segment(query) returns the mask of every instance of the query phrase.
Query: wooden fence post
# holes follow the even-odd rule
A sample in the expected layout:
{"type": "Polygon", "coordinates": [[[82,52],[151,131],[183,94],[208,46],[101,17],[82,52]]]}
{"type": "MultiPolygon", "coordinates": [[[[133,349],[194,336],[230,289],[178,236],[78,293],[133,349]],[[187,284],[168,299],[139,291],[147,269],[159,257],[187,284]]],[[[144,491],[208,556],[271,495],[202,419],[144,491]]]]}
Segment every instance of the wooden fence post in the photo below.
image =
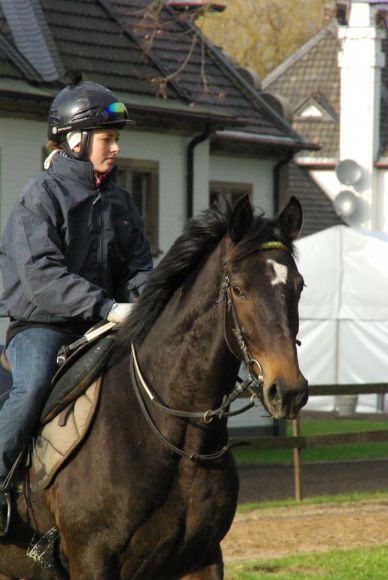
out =
{"type": "MultiPolygon", "coordinates": [[[[302,500],[301,481],[301,449],[298,447],[293,447],[293,460],[294,482],[294,496],[295,500],[300,501],[302,500]]],[[[300,436],[300,426],[299,417],[292,421],[292,426],[293,436],[298,437],[300,436]]]]}

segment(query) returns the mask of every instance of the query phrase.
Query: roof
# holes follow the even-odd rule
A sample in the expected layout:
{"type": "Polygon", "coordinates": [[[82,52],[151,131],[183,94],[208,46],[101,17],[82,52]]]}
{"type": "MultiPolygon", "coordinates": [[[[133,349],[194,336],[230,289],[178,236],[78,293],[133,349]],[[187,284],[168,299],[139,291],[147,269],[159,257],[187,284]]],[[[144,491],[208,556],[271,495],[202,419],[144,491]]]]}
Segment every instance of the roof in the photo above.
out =
{"type": "MultiPolygon", "coordinates": [[[[307,152],[309,160],[331,162],[333,168],[339,157],[340,73],[338,66],[338,51],[337,24],[334,20],[295,52],[270,74],[262,83],[264,89],[287,99],[289,108],[292,113],[294,129],[303,134],[309,141],[320,144],[320,150],[307,152]]],[[[289,194],[295,194],[300,200],[304,210],[304,222],[301,235],[305,236],[316,233],[336,225],[344,224],[343,220],[336,214],[331,200],[326,193],[314,180],[310,175],[309,170],[295,163],[289,163],[289,194]]],[[[296,158],[305,156],[302,151],[296,158]]]]}
{"type": "Polygon", "coordinates": [[[301,237],[313,234],[336,225],[345,225],[342,219],[335,213],[332,202],[327,195],[312,178],[307,170],[293,162],[289,163],[289,193],[296,195],[302,205],[304,215],[303,226],[301,232],[301,237]]]}
{"type": "Polygon", "coordinates": [[[382,42],[382,51],[385,57],[386,66],[382,67],[381,78],[382,87],[381,92],[381,101],[380,124],[380,154],[383,158],[388,156],[388,39],[386,35],[382,42]]]}
{"type": "Polygon", "coordinates": [[[238,127],[240,131],[275,140],[286,146],[299,148],[310,145],[272,109],[237,71],[220,50],[213,46],[194,25],[187,15],[177,14],[167,7],[163,8],[157,20],[149,12],[150,0],[68,0],[61,2],[49,0],[0,0],[0,93],[13,92],[31,92],[31,88],[41,88],[40,100],[46,96],[48,103],[61,86],[60,81],[66,68],[80,68],[87,79],[106,85],[126,101],[132,116],[141,120],[153,114],[167,116],[173,112],[182,118],[194,118],[228,128],[238,127]]]}
{"type": "Polygon", "coordinates": [[[339,136],[340,128],[339,124],[340,104],[340,73],[338,65],[338,58],[339,42],[337,36],[337,23],[333,21],[313,37],[287,59],[261,82],[264,89],[287,98],[292,113],[302,112],[303,105],[311,104],[314,100],[321,112],[321,116],[296,115],[293,124],[294,129],[305,136],[308,140],[321,146],[320,150],[309,152],[308,156],[312,158],[329,159],[337,160],[339,155],[339,136]]]}

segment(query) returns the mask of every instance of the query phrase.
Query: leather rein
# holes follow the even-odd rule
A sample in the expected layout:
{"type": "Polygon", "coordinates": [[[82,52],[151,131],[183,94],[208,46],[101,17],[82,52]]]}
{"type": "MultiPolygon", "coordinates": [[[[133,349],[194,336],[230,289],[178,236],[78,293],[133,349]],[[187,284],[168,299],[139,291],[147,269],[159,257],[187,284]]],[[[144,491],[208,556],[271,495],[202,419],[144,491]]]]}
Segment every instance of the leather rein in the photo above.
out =
{"type": "MultiPolygon", "coordinates": [[[[216,303],[224,302],[224,339],[231,354],[245,365],[248,375],[246,379],[237,378],[237,383],[230,395],[224,395],[221,405],[217,408],[204,411],[183,411],[170,408],[162,403],[147,384],[141,372],[134,344],[131,344],[130,363],[130,374],[137,400],[145,418],[151,429],[160,441],[173,452],[181,456],[197,462],[215,461],[220,458],[230,449],[235,446],[248,443],[237,443],[233,445],[225,445],[220,450],[213,453],[206,454],[190,453],[172,444],[161,432],[151,417],[140,390],[143,390],[154,405],[168,414],[185,419],[200,419],[206,424],[210,424],[215,417],[220,420],[225,417],[234,416],[243,413],[256,405],[254,399],[258,398],[263,405],[263,370],[261,364],[250,354],[248,344],[238,319],[232,296],[232,287],[226,263],[224,276],[216,303]],[[232,318],[232,331],[235,337],[242,356],[242,360],[232,349],[227,337],[227,314],[230,310],[232,318]],[[229,411],[230,404],[240,396],[246,390],[251,394],[250,402],[236,411],[229,411]],[[252,369],[256,365],[259,371],[257,376],[253,374],[252,369]]],[[[289,251],[285,245],[277,241],[262,243],[257,250],[281,249],[289,251]]]]}

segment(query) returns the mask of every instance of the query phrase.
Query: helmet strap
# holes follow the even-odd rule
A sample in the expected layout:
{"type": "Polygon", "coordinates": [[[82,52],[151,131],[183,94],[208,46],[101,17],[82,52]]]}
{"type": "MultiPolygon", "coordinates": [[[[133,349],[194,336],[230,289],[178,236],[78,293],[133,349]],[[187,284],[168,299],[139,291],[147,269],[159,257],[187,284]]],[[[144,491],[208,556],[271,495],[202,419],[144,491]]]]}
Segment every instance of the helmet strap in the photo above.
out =
{"type": "Polygon", "coordinates": [[[86,130],[81,133],[80,149],[79,152],[75,152],[74,150],[70,148],[69,144],[66,138],[63,140],[62,145],[66,153],[70,158],[82,161],[88,161],[88,152],[91,132],[90,130],[86,130]]]}

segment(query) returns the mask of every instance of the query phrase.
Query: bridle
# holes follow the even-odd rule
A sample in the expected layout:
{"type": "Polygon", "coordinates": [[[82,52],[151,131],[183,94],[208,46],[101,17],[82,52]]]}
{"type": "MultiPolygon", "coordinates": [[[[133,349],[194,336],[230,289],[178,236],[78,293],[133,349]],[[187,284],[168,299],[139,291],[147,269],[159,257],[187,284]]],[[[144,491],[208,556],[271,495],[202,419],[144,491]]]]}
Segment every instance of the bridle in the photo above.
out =
{"type": "MultiPolygon", "coordinates": [[[[218,460],[232,447],[247,443],[241,443],[223,446],[219,451],[209,454],[200,454],[187,452],[171,443],[160,431],[152,419],[141,393],[141,389],[145,392],[149,399],[156,407],[173,416],[186,419],[200,419],[206,424],[210,424],[215,417],[220,420],[225,417],[235,416],[244,412],[256,405],[255,398],[263,405],[263,369],[261,363],[250,354],[248,343],[243,333],[236,311],[232,295],[232,286],[228,269],[228,262],[226,262],[223,280],[216,303],[224,302],[224,338],[227,346],[232,355],[243,363],[247,370],[247,377],[244,381],[238,377],[236,385],[230,395],[224,395],[221,405],[216,409],[196,412],[176,410],[164,405],[157,396],[147,384],[141,372],[134,343],[131,344],[130,365],[130,374],[135,393],[141,409],[147,422],[154,433],[161,442],[176,454],[194,461],[202,462],[218,460]],[[230,344],[227,335],[227,312],[231,312],[233,326],[231,330],[235,336],[242,358],[235,353],[230,344]],[[229,411],[230,404],[239,397],[244,391],[249,391],[251,396],[248,404],[235,411],[229,411]],[[253,374],[252,368],[255,364],[259,370],[259,375],[253,374]]],[[[282,249],[289,251],[285,245],[278,241],[270,241],[259,245],[258,250],[282,249]]]]}
{"type": "Polygon", "coordinates": [[[262,366],[250,353],[247,341],[244,335],[238,319],[232,296],[232,285],[226,264],[223,282],[221,286],[220,293],[216,303],[219,303],[225,300],[224,319],[224,338],[229,350],[233,355],[236,358],[240,360],[240,357],[235,353],[228,340],[227,327],[227,313],[231,311],[233,325],[232,330],[243,358],[242,362],[244,363],[251,381],[257,386],[261,388],[264,380],[262,366]],[[259,369],[259,373],[257,376],[253,374],[251,369],[252,365],[256,365],[259,369]]]}

